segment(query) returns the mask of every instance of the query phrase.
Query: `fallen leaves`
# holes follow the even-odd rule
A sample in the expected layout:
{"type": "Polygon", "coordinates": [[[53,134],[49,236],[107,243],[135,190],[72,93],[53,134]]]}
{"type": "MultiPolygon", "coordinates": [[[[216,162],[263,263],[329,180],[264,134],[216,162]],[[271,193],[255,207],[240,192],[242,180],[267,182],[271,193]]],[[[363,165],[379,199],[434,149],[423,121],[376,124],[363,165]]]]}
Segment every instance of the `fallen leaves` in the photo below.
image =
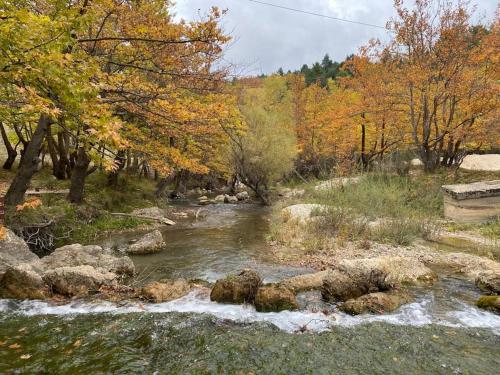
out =
{"type": "Polygon", "coordinates": [[[32,209],[36,208],[42,205],[42,201],[38,198],[33,198],[28,200],[22,204],[16,206],[16,211],[21,211],[27,208],[31,208],[32,209]]]}
{"type": "Polygon", "coordinates": [[[29,354],[23,354],[25,355],[21,355],[20,358],[26,360],[31,358],[31,355],[29,354]]]}
{"type": "Polygon", "coordinates": [[[20,349],[21,347],[22,346],[16,343],[13,344],[9,345],[8,348],[13,349],[20,349]]]}
{"type": "Polygon", "coordinates": [[[0,240],[5,240],[7,235],[7,231],[6,228],[2,225],[0,225],[0,240]]]}

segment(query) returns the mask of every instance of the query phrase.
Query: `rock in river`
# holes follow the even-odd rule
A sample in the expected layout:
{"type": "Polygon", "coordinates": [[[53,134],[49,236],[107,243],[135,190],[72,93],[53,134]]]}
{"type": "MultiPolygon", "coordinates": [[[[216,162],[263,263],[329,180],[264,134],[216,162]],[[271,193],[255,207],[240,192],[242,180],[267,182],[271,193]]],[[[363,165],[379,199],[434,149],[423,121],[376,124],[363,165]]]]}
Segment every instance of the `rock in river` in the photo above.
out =
{"type": "Polygon", "coordinates": [[[479,308],[485,309],[491,311],[495,313],[500,314],[500,296],[483,296],[478,299],[478,300],[476,304],[479,308]]]}
{"type": "Polygon", "coordinates": [[[156,253],[161,251],[166,245],[164,241],[161,233],[158,229],[145,235],[136,242],[128,247],[126,251],[130,254],[138,255],[156,253]]]}
{"type": "Polygon", "coordinates": [[[349,270],[333,270],[323,279],[322,296],[325,301],[330,302],[346,301],[350,299],[356,298],[366,294],[375,292],[389,290],[390,286],[386,281],[387,274],[379,270],[372,270],[370,273],[355,269],[349,270]]]}
{"type": "Polygon", "coordinates": [[[114,273],[97,269],[91,266],[85,265],[87,266],[66,267],[62,267],[46,271],[43,275],[43,279],[48,286],[55,292],[67,296],[84,296],[90,293],[98,291],[101,286],[111,286],[116,284],[117,275],[114,273]]]}
{"type": "Polygon", "coordinates": [[[111,250],[95,245],[90,245],[84,246],[80,244],[74,244],[61,247],[55,250],[50,255],[45,257],[40,260],[41,267],[44,269],[53,269],[61,267],[76,266],[86,265],[101,269],[118,274],[134,275],[135,270],[135,266],[129,257],[117,257],[112,254],[111,250]]]}
{"type": "Polygon", "coordinates": [[[367,294],[357,298],[348,300],[339,307],[340,310],[352,315],[357,315],[365,313],[374,313],[378,314],[393,311],[402,305],[409,302],[409,298],[405,296],[379,292],[367,294]]]}
{"type": "Polygon", "coordinates": [[[484,271],[479,274],[475,280],[475,285],[479,288],[484,292],[490,294],[500,294],[500,273],[492,271],[484,271]]]}
{"type": "Polygon", "coordinates": [[[260,287],[257,291],[254,303],[257,311],[262,312],[277,312],[285,310],[294,310],[298,308],[296,297],[292,290],[283,286],[270,284],[260,287]]]}
{"type": "Polygon", "coordinates": [[[188,293],[191,288],[189,284],[186,280],[182,279],[177,279],[177,280],[165,282],[152,282],[144,286],[141,291],[141,296],[147,300],[157,303],[171,301],[182,297],[188,293]]]}
{"type": "Polygon", "coordinates": [[[11,230],[7,229],[7,233],[5,239],[0,240],[0,277],[5,273],[9,266],[14,266],[19,264],[34,261],[39,259],[35,254],[31,252],[26,244],[23,239],[14,234],[11,230]]]}
{"type": "Polygon", "coordinates": [[[223,279],[218,280],[211,291],[210,298],[213,301],[224,303],[232,303],[236,304],[247,303],[253,303],[258,289],[261,284],[261,279],[258,273],[252,270],[244,270],[234,275],[230,275],[223,279]]]}
{"type": "Polygon", "coordinates": [[[238,201],[244,201],[249,199],[250,197],[247,191],[243,191],[236,194],[236,197],[238,201]]]}
{"type": "Polygon", "coordinates": [[[28,263],[25,263],[9,267],[0,280],[0,298],[27,299],[45,299],[48,295],[48,288],[39,273],[36,272],[32,265],[28,263]]]}

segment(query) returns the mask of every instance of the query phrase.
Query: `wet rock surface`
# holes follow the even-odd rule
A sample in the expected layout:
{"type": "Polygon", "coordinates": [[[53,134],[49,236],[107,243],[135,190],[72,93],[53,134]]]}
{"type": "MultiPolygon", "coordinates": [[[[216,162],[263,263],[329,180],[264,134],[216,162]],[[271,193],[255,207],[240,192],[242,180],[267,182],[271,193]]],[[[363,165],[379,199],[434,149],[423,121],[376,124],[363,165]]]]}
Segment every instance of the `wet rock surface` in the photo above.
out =
{"type": "Polygon", "coordinates": [[[386,281],[387,276],[388,275],[379,270],[373,270],[367,273],[359,270],[333,270],[324,278],[321,292],[324,300],[330,302],[346,301],[350,299],[356,298],[366,294],[375,292],[389,290],[391,286],[386,281]]]}
{"type": "Polygon", "coordinates": [[[339,309],[342,311],[352,315],[358,315],[366,313],[381,314],[394,311],[402,305],[409,302],[410,300],[409,296],[380,292],[370,293],[354,299],[351,299],[340,305],[339,309]]]}
{"type": "Polygon", "coordinates": [[[230,275],[223,279],[217,280],[217,281],[211,291],[210,298],[213,301],[224,303],[232,303],[236,304],[249,303],[253,303],[258,289],[262,282],[260,275],[256,271],[250,270],[243,270],[234,275],[230,275]]]}
{"type": "Polygon", "coordinates": [[[121,277],[133,275],[135,271],[134,263],[127,257],[115,257],[110,250],[106,250],[97,245],[85,246],[78,244],[73,244],[56,249],[52,254],[41,259],[35,258],[31,261],[8,267],[0,279],[0,295],[5,298],[24,299],[42,299],[48,297],[53,293],[61,294],[65,296],[84,296],[98,291],[100,287],[105,286],[112,287],[117,286],[121,277]]]}
{"type": "Polygon", "coordinates": [[[478,300],[476,304],[479,308],[487,310],[496,313],[496,314],[500,314],[500,296],[483,296],[478,299],[478,300]]]}
{"type": "Polygon", "coordinates": [[[145,299],[149,301],[157,303],[171,301],[182,297],[190,291],[191,287],[188,282],[184,279],[178,279],[176,280],[160,282],[152,282],[146,285],[141,289],[140,296],[145,299]]]}
{"type": "Polygon", "coordinates": [[[293,291],[286,287],[281,285],[275,285],[271,284],[260,287],[257,291],[254,303],[257,311],[262,312],[277,312],[285,310],[294,310],[298,309],[298,305],[295,294],[293,291]]]}

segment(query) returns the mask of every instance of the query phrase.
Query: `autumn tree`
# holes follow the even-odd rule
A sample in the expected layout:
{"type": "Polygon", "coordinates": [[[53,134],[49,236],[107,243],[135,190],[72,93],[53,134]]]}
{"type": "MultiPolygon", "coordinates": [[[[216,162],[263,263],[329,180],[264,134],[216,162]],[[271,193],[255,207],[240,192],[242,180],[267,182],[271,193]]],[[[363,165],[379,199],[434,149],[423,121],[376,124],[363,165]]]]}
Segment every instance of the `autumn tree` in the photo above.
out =
{"type": "Polygon", "coordinates": [[[404,100],[412,138],[426,171],[434,171],[440,164],[451,165],[460,162],[465,152],[467,143],[477,140],[482,128],[488,124],[483,119],[497,107],[497,86],[498,72],[493,63],[498,54],[498,49],[488,49],[481,41],[485,36],[480,32],[476,32],[471,23],[471,11],[462,1],[457,4],[451,1],[416,0],[413,9],[406,8],[402,0],[395,0],[395,6],[398,17],[391,22],[390,26],[395,35],[394,40],[386,47],[392,56],[400,61],[398,78],[400,86],[399,94],[404,100]]]}

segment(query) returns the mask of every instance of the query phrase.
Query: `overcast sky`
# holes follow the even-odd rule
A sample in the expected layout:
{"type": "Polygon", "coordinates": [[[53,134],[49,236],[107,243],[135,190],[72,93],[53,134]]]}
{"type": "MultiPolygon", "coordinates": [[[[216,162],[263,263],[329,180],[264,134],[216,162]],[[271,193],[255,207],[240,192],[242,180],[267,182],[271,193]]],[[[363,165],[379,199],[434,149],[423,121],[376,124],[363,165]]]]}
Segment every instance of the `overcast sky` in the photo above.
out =
{"type": "MultiPolygon", "coordinates": [[[[212,6],[217,6],[229,10],[223,21],[224,30],[233,36],[233,41],[226,51],[224,59],[238,67],[239,73],[250,75],[276,72],[281,66],[285,71],[298,69],[305,63],[309,64],[320,60],[327,52],[333,60],[341,61],[348,55],[355,52],[371,38],[387,39],[387,31],[381,29],[354,24],[298,13],[254,3],[248,0],[177,0],[176,10],[178,16],[189,20],[197,18],[212,6]]],[[[383,26],[393,15],[393,0],[261,0],[266,2],[330,16],[383,26]]],[[[478,13],[491,19],[498,4],[498,0],[474,0],[478,7],[478,13]]]]}

